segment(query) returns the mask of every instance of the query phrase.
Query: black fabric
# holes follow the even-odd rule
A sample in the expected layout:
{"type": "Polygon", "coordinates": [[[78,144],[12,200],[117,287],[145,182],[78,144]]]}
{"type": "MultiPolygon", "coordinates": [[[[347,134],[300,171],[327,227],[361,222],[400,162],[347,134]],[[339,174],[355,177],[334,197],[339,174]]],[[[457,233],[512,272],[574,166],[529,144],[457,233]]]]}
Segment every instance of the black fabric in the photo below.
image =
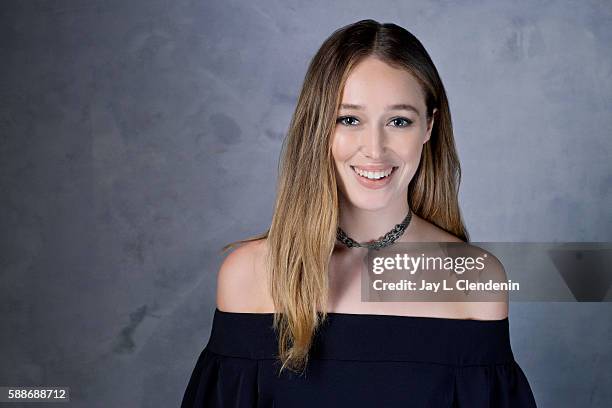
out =
{"type": "Polygon", "coordinates": [[[507,407],[535,407],[536,403],[525,375],[514,359],[510,343],[508,318],[501,320],[476,320],[367,314],[329,313],[328,319],[316,334],[308,365],[303,375],[285,371],[278,377],[280,362],[275,358],[278,342],[272,327],[273,313],[243,313],[225,312],[215,309],[210,339],[198,359],[183,397],[181,408],[209,407],[214,408],[272,407],[276,408],[327,407],[450,407],[454,408],[507,407]]]}

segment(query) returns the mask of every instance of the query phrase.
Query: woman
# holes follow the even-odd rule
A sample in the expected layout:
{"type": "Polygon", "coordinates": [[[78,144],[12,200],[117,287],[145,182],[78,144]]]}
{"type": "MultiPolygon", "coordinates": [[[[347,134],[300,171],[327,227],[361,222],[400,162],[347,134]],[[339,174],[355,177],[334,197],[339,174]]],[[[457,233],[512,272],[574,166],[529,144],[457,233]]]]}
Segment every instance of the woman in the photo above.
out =
{"type": "Polygon", "coordinates": [[[337,30],[326,40],[310,63],[285,143],[273,219],[268,232],[245,241],[225,259],[218,274],[217,303],[210,340],[197,361],[183,399],[182,407],[374,407],[476,407],[493,406],[534,407],[535,403],[529,384],[513,356],[509,341],[507,301],[482,303],[436,302],[360,302],[360,264],[369,246],[384,247],[396,242],[464,242],[469,240],[458,206],[457,191],[460,180],[460,167],[454,144],[449,107],[442,82],[425,48],[411,33],[396,25],[363,20],[337,30]]]}

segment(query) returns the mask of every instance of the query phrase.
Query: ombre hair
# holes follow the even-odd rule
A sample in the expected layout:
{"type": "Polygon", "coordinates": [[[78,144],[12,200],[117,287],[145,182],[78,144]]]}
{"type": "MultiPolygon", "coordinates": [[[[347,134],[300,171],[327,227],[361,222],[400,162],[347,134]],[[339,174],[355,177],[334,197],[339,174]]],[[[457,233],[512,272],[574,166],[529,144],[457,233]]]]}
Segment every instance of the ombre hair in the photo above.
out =
{"type": "Polygon", "coordinates": [[[267,238],[266,264],[269,290],[274,303],[274,327],[278,334],[279,343],[278,356],[282,363],[279,373],[286,368],[293,371],[303,370],[308,363],[309,351],[318,327],[327,317],[328,283],[328,265],[334,248],[339,217],[339,194],[331,148],[331,143],[344,85],[353,67],[367,56],[374,56],[394,67],[404,69],[414,76],[422,88],[428,122],[436,115],[429,141],[424,144],[419,166],[409,185],[407,199],[413,213],[469,243],[469,237],[463,223],[458,202],[458,190],[461,178],[460,165],[454,142],[450,112],[445,89],[432,60],[419,40],[404,28],[390,23],[384,24],[368,19],[345,26],[335,31],[322,45],[310,62],[290,125],[282,147],[276,198],[271,226],[263,234],[224,245],[223,251],[239,244],[267,238]]]}

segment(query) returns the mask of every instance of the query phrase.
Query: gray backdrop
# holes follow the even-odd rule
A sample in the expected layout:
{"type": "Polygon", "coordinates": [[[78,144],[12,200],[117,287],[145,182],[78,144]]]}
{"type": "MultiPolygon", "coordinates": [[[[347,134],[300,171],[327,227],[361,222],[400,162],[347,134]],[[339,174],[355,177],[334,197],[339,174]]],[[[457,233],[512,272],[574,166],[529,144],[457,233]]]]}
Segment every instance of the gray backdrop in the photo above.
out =
{"type": "MultiPolygon", "coordinates": [[[[382,1],[372,2],[224,1],[58,0],[54,1],[3,1],[0,7],[0,188],[1,358],[0,385],[69,385],[74,407],[178,407],[195,361],[208,338],[215,301],[215,275],[222,259],[217,251],[223,243],[263,231],[270,223],[279,150],[310,58],[328,35],[341,26],[365,18],[400,24],[415,34],[430,52],[448,91],[462,166],[461,205],[473,241],[612,241],[611,198],[612,12],[611,2],[572,2],[382,1]]],[[[511,338],[515,356],[528,378],[540,407],[608,407],[612,400],[612,304],[512,303],[510,312],[511,338]]]]}

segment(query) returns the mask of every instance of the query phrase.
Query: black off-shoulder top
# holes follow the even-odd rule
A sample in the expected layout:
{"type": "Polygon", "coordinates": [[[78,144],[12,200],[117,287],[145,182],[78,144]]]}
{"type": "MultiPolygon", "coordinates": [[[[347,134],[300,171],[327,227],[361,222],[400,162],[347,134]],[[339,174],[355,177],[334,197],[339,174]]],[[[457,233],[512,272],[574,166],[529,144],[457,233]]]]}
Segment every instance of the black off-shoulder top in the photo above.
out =
{"type": "Polygon", "coordinates": [[[276,357],[278,342],[272,327],[273,313],[248,313],[226,312],[215,309],[210,339],[198,358],[183,396],[181,408],[221,408],[264,407],[268,408],[381,407],[470,407],[536,407],[534,396],[524,373],[514,358],[510,343],[508,317],[501,320],[471,320],[446,318],[367,314],[328,313],[328,317],[315,336],[307,368],[302,375],[285,370],[278,376],[280,363],[276,357]]]}

